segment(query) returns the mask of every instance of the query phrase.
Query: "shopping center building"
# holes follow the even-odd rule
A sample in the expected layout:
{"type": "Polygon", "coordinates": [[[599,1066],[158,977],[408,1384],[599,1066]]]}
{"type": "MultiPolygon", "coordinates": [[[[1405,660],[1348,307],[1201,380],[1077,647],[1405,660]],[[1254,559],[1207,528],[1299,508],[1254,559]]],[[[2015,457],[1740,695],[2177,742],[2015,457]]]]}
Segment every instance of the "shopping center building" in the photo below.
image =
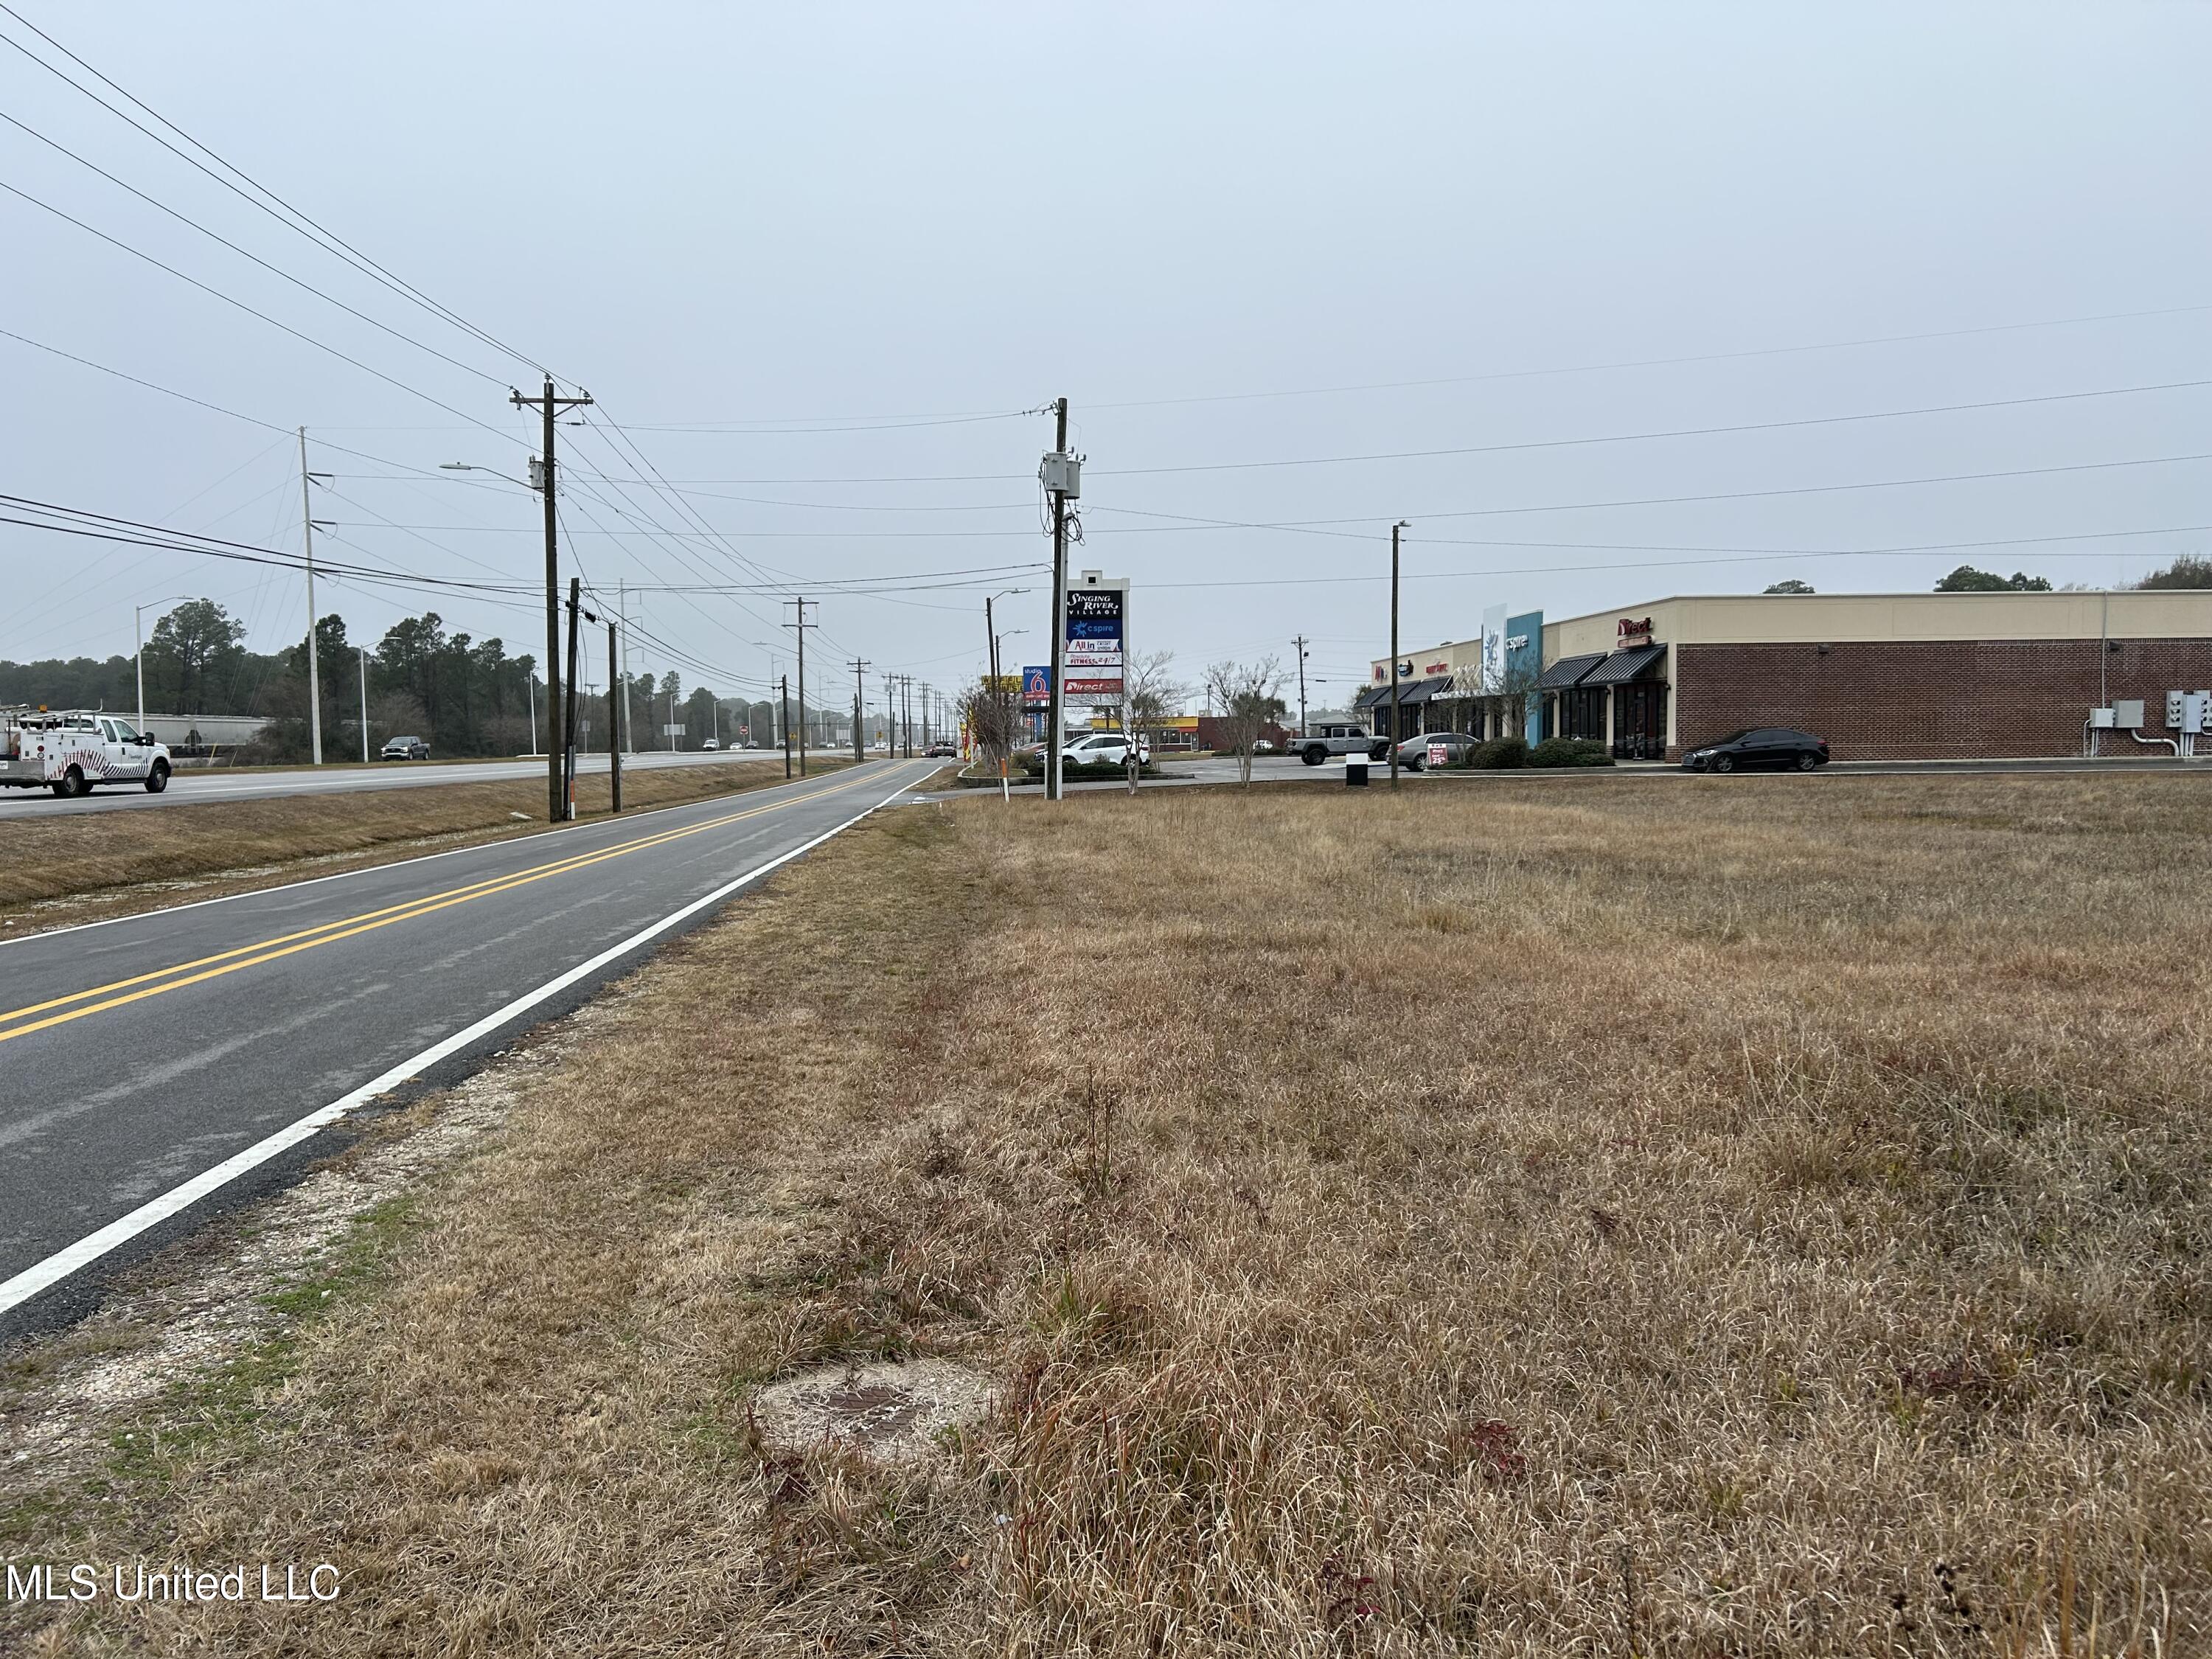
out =
{"type": "MultiPolygon", "coordinates": [[[[1795,726],[1826,739],[1836,759],[1999,758],[2172,752],[2167,695],[2212,688],[2212,590],[1678,596],[1540,624],[1541,657],[1485,679],[1468,666],[1483,660],[1481,640],[1399,658],[1397,677],[1403,731],[1465,730],[1482,738],[1510,732],[1603,740],[1618,757],[1669,757],[1746,726],[1795,726]]],[[[1360,706],[1382,732],[1389,725],[1389,659],[1378,659],[1360,706]]]]}

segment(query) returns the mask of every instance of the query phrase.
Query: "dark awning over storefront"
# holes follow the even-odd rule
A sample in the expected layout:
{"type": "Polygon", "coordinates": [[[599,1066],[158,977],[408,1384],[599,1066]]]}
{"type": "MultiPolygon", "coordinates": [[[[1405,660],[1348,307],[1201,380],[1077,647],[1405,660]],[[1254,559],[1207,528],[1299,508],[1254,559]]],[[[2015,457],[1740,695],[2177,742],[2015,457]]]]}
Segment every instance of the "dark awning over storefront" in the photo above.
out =
{"type": "MultiPolygon", "coordinates": [[[[1410,708],[1446,695],[1452,683],[1449,676],[1415,681],[1401,682],[1396,700],[1401,708],[1410,708]]],[[[1389,706],[1392,701],[1390,686],[1385,685],[1370,688],[1355,699],[1352,706],[1356,709],[1376,708],[1389,706]]]]}
{"type": "Polygon", "coordinates": [[[1606,653],[1600,653],[1560,659],[1546,668],[1538,680],[1536,689],[1541,690],[1555,690],[1571,688],[1582,681],[1583,677],[1606,659],[1606,653]]]}
{"type": "Polygon", "coordinates": [[[1616,652],[1609,655],[1580,683],[1586,686],[1624,684],[1654,676],[1665,659],[1668,647],[1662,643],[1616,652]]]}

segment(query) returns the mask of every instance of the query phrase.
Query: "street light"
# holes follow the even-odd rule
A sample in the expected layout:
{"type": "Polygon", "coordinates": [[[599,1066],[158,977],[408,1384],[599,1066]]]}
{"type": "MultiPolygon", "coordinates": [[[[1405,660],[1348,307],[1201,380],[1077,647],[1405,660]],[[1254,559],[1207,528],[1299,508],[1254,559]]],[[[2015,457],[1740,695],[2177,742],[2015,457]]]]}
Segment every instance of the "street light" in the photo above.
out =
{"type": "Polygon", "coordinates": [[[143,610],[167,604],[185,602],[192,596],[173,595],[134,606],[134,629],[136,646],[134,655],[137,708],[137,727],[143,736],[146,724],[143,677],[143,610]]]}

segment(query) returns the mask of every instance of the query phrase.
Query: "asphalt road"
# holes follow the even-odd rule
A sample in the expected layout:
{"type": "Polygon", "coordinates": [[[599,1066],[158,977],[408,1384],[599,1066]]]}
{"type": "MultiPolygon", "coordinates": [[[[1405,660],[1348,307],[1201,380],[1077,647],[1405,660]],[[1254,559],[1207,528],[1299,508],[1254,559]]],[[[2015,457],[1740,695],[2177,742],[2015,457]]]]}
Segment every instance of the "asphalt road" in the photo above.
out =
{"type": "MultiPolygon", "coordinates": [[[[0,818],[46,816],[76,811],[164,808],[199,804],[398,787],[524,781],[544,781],[547,769],[544,757],[451,763],[393,763],[381,765],[204,774],[189,769],[176,771],[167,791],[150,795],[137,783],[101,787],[81,799],[61,800],[45,789],[0,789],[0,818]]],[[[781,763],[781,751],[735,750],[713,753],[659,751],[624,757],[625,772],[672,767],[781,763]]],[[[603,774],[608,769],[606,756],[580,756],[579,775],[603,774]]]]}
{"type": "Polygon", "coordinates": [[[344,1119],[451,1082],[522,1031],[576,1005],[665,939],[705,919],[746,879],[927,779],[939,763],[878,761],[811,780],[118,921],[0,943],[0,1340],[64,1322],[93,1305],[107,1275],[223,1209],[258,1196],[345,1142],[344,1119]]]}

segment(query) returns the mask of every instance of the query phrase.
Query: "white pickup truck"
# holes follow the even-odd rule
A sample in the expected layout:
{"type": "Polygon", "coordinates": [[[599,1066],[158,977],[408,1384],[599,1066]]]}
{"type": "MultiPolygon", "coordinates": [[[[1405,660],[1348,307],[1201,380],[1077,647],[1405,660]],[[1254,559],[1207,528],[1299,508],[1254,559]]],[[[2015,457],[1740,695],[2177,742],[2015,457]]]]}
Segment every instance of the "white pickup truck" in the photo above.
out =
{"type": "Polygon", "coordinates": [[[1334,756],[1364,755],[1377,761],[1387,757],[1387,742],[1372,735],[1365,726],[1357,724],[1331,723],[1319,726],[1305,735],[1291,738],[1286,747],[1309,766],[1317,766],[1334,756]]]}
{"type": "Polygon", "coordinates": [[[0,711],[0,787],[49,787],[59,798],[83,797],[96,785],[137,782],[151,793],[166,790],[173,769],[168,749],[149,735],[139,732],[130,721],[97,711],[70,710],[53,712],[18,708],[0,711]]]}

